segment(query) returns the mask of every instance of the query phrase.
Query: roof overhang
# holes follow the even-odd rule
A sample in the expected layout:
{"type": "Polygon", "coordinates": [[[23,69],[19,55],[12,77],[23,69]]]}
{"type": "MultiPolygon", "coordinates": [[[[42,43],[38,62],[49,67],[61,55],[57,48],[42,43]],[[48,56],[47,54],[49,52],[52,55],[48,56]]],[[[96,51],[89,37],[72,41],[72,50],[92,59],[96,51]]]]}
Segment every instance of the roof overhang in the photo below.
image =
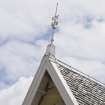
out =
{"type": "MultiPolygon", "coordinates": [[[[49,58],[48,56],[44,56],[36,73],[32,83],[28,92],[24,100],[23,105],[32,105],[32,102],[37,92],[38,88],[45,73],[47,71],[52,79],[54,83],[58,90],[58,91],[60,94],[66,105],[78,105],[78,103],[71,90],[70,89],[70,88],[67,84],[61,73],[58,69],[53,60],[53,63],[49,58]]],[[[36,105],[35,103],[34,105],[36,105]]]]}

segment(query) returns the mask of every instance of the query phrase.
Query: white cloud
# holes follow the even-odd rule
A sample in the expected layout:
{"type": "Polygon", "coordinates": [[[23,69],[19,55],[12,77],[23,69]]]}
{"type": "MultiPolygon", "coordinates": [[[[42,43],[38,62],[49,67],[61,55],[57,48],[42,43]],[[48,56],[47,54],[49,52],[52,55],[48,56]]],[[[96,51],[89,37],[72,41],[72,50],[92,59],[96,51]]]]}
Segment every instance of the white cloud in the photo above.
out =
{"type": "MultiPolygon", "coordinates": [[[[1,57],[0,62],[4,64],[6,67],[8,76],[13,79],[17,79],[23,75],[27,76],[31,75],[34,70],[34,64],[35,64],[39,63],[37,62],[40,57],[43,53],[42,47],[44,43],[43,44],[43,39],[39,39],[36,43],[36,37],[43,36],[46,31],[48,27],[48,17],[49,17],[53,14],[56,1],[41,0],[37,1],[33,0],[17,0],[4,1],[6,0],[0,2],[0,7],[1,5],[0,12],[1,15],[0,20],[0,44],[5,45],[0,48],[0,53],[1,57]],[[34,46],[27,42],[34,42],[35,44],[34,46]],[[33,60],[33,57],[38,60],[36,61],[33,60]]],[[[104,55],[105,51],[104,42],[105,34],[104,36],[105,30],[104,32],[105,23],[104,21],[100,22],[97,19],[101,18],[104,19],[104,0],[98,1],[100,0],[74,0],[72,1],[61,1],[59,7],[60,16],[62,20],[61,22],[60,31],[61,32],[56,35],[56,39],[57,53],[65,58],[66,57],[73,56],[71,57],[77,58],[97,61],[103,63],[104,61],[104,55]],[[90,29],[85,28],[88,24],[90,28],[90,29]],[[101,6],[100,8],[97,8],[100,2],[101,6]],[[87,19],[88,16],[90,20],[87,19]],[[63,51],[61,50],[64,49],[63,51]]]]}
{"type": "Polygon", "coordinates": [[[58,49],[57,50],[57,56],[60,57],[65,58],[63,59],[68,59],[67,62],[67,63],[72,64],[79,69],[83,71],[83,72],[95,77],[96,78],[101,81],[104,82],[105,80],[105,58],[105,45],[104,47],[105,41],[104,42],[105,36],[105,32],[104,30],[105,24],[103,21],[102,23],[95,21],[92,22],[93,26],[90,28],[89,29],[84,27],[83,24],[79,23],[77,24],[69,23],[63,24],[61,28],[59,33],[56,35],[55,36],[56,38],[55,43],[58,49]],[[71,62],[73,61],[69,58],[75,59],[75,62],[71,62]],[[75,66],[76,65],[78,66],[75,66]]]}
{"type": "Polygon", "coordinates": [[[32,77],[28,78],[23,78],[22,76],[19,80],[18,82],[17,80],[17,83],[10,87],[6,89],[0,91],[0,103],[3,105],[21,105],[27,92],[32,80],[32,77]]]}
{"type": "Polygon", "coordinates": [[[68,24],[64,25],[60,30],[62,31],[60,33],[56,35],[56,40],[55,40],[57,45],[59,46],[57,47],[61,47],[61,49],[63,49],[63,47],[65,52],[70,54],[72,56],[77,56],[89,59],[91,59],[104,60],[105,46],[104,47],[105,30],[104,32],[105,23],[95,23],[95,24],[91,29],[87,29],[82,26],[82,24],[74,24],[76,25],[68,24]],[[66,39],[66,44],[65,42],[66,39]]]}
{"type": "Polygon", "coordinates": [[[39,46],[37,45],[33,46],[35,45],[30,45],[30,44],[17,41],[13,41],[9,42],[5,45],[2,47],[0,47],[0,61],[5,67],[5,69],[9,80],[10,79],[15,80],[22,76],[29,76],[33,74],[34,71],[35,73],[38,63],[39,65],[39,62],[42,54],[41,50],[42,51],[44,50],[39,46]]]}
{"type": "MultiPolygon", "coordinates": [[[[17,80],[23,76],[30,76],[35,72],[41,58],[44,53],[47,42],[44,38],[49,36],[47,31],[50,23],[50,16],[52,16],[54,12],[55,8],[56,0],[20,0],[8,0],[10,1],[4,0],[0,0],[0,65],[4,65],[7,79],[13,80],[17,80]]],[[[62,60],[70,64],[88,74],[91,75],[104,82],[105,81],[104,76],[105,78],[105,59],[104,61],[105,55],[105,41],[104,43],[105,35],[105,14],[104,16],[105,8],[105,0],[72,0],[66,1],[60,0],[59,2],[59,6],[58,10],[60,14],[60,27],[59,31],[55,36],[56,51],[59,58],[63,58],[62,60]]],[[[7,101],[4,100],[9,100],[10,105],[14,104],[15,100],[14,99],[18,98],[17,101],[17,105],[19,105],[21,101],[18,101],[22,99],[23,95],[20,96],[22,97],[18,97],[17,93],[12,93],[15,87],[15,85],[21,90],[17,82],[14,86],[0,92],[0,100],[1,98],[0,103],[4,105],[8,103],[2,103],[7,101]],[[8,95],[13,94],[11,95],[15,98],[12,98],[8,95]],[[6,94],[6,90],[11,93],[6,94]]],[[[3,80],[0,84],[0,87],[7,87],[3,80]]],[[[23,80],[19,80],[21,81],[25,81],[24,78],[23,80]]]]}

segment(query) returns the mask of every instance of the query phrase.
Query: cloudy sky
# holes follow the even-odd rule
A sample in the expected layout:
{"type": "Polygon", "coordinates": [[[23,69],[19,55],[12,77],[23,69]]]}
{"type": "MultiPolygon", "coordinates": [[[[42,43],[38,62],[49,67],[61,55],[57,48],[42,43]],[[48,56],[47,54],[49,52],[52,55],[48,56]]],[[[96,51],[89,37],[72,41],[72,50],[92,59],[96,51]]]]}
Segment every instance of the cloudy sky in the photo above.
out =
{"type": "MultiPolygon", "coordinates": [[[[47,45],[51,37],[51,26],[50,28],[51,17],[54,13],[57,0],[0,0],[0,103],[3,105],[21,105],[24,98],[32,80],[33,76],[35,73],[42,57],[44,54],[47,45]]],[[[70,65],[95,78],[101,82],[105,83],[105,0],[59,0],[59,6],[58,10],[60,15],[59,24],[59,31],[55,35],[56,57],[60,59],[70,65]]]]}

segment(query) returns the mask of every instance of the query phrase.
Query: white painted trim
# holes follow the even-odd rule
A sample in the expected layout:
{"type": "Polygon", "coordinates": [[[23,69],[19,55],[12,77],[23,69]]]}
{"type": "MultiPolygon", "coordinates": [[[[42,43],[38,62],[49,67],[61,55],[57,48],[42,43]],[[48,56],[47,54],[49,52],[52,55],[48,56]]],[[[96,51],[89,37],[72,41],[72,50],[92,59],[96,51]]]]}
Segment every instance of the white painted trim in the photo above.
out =
{"type": "Polygon", "coordinates": [[[27,94],[22,105],[31,105],[32,102],[37,91],[37,90],[42,78],[43,78],[44,72],[45,74],[47,60],[46,57],[43,57],[43,58],[37,71],[31,85],[27,94]]]}
{"type": "Polygon", "coordinates": [[[58,69],[55,63],[51,62],[47,67],[48,67],[48,71],[57,88],[58,88],[58,90],[64,101],[66,105],[78,105],[78,103],[76,99],[72,93],[72,90],[71,92],[69,85],[68,87],[67,83],[64,78],[60,71],[58,69]]]}
{"type": "Polygon", "coordinates": [[[38,70],[37,73],[36,73],[32,83],[28,92],[26,96],[22,105],[31,105],[36,93],[37,93],[38,88],[43,77],[45,73],[45,71],[47,71],[51,77],[58,90],[64,101],[66,105],[78,105],[78,104],[69,87],[63,77],[59,70],[57,68],[56,64],[55,64],[49,60],[48,56],[44,56],[42,60],[38,70]]]}

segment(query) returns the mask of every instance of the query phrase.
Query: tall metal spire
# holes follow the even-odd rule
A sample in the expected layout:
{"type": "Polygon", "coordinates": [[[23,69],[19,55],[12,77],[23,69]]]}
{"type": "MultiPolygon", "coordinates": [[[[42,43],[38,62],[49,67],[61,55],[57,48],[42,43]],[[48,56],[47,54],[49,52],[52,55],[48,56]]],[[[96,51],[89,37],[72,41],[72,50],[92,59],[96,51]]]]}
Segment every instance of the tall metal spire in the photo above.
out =
{"type": "Polygon", "coordinates": [[[55,14],[52,18],[51,26],[52,28],[53,33],[52,36],[51,43],[53,43],[54,39],[54,35],[55,31],[57,28],[58,24],[58,20],[59,16],[57,12],[58,12],[58,3],[57,1],[56,7],[55,14]]]}
{"type": "Polygon", "coordinates": [[[58,1],[57,3],[55,13],[53,17],[52,18],[51,26],[52,30],[52,36],[50,44],[48,44],[45,55],[53,57],[55,57],[55,47],[53,43],[54,41],[54,35],[58,25],[58,18],[59,16],[57,12],[58,12],[58,1]]]}

